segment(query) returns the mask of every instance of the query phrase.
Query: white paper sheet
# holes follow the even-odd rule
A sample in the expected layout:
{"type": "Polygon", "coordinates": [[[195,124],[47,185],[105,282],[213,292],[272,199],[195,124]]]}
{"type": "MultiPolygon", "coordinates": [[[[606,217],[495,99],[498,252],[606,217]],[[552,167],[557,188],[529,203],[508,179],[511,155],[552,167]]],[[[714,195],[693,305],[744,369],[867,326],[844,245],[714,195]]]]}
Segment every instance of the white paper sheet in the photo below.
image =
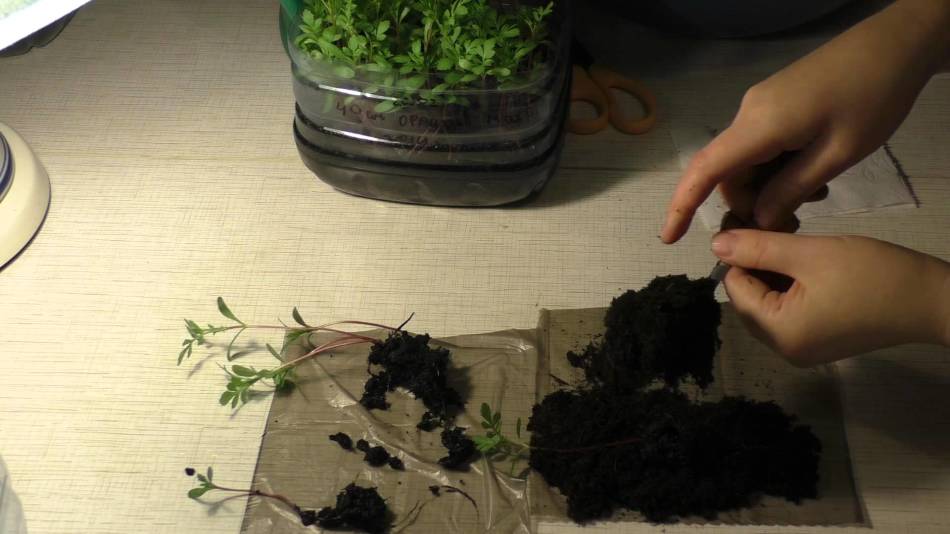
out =
{"type": "MultiPolygon", "coordinates": [[[[916,206],[916,201],[906,181],[883,146],[829,183],[829,196],[823,201],[803,204],[796,213],[800,219],[863,212],[901,206],[916,206]]],[[[717,134],[718,128],[706,125],[674,122],[671,129],[673,140],[677,150],[681,168],[685,169],[693,155],[707,144],[717,134]]],[[[698,210],[699,217],[709,230],[718,230],[723,215],[728,209],[717,190],[698,210]]]]}
{"type": "Polygon", "coordinates": [[[52,23],[89,2],[91,0],[0,0],[0,50],[5,48],[52,23]]]}

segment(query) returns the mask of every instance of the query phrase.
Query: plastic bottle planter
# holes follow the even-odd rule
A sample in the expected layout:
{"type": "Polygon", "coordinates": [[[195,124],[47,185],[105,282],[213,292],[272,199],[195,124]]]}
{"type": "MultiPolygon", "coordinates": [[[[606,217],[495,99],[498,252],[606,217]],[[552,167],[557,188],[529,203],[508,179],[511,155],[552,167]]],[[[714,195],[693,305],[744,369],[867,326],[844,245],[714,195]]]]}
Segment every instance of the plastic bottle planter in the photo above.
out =
{"type": "MultiPolygon", "coordinates": [[[[569,107],[569,30],[562,6],[553,45],[544,64],[535,67],[520,83],[498,88],[446,92],[428,101],[397,87],[383,85],[377,80],[338,76],[336,66],[313,59],[292,45],[296,32],[289,30],[287,47],[292,63],[296,112],[293,130],[303,162],[322,180],[343,191],[366,197],[410,203],[464,206],[491,206],[518,201],[541,189],[555,172],[563,144],[564,127],[569,107]]],[[[422,88],[439,84],[436,74],[422,88]]]]}

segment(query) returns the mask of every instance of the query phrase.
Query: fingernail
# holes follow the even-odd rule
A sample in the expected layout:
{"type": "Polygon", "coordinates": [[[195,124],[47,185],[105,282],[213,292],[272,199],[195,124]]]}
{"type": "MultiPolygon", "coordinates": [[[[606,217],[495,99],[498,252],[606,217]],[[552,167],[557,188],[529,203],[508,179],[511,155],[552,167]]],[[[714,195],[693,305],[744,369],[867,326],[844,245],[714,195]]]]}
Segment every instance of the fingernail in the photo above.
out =
{"type": "Polygon", "coordinates": [[[661,241],[667,242],[673,226],[674,213],[670,211],[667,215],[663,225],[661,229],[660,236],[661,241]]]}
{"type": "Polygon", "coordinates": [[[729,232],[722,232],[713,237],[711,248],[714,254],[720,257],[727,257],[731,255],[733,251],[737,237],[733,234],[729,232]]]}

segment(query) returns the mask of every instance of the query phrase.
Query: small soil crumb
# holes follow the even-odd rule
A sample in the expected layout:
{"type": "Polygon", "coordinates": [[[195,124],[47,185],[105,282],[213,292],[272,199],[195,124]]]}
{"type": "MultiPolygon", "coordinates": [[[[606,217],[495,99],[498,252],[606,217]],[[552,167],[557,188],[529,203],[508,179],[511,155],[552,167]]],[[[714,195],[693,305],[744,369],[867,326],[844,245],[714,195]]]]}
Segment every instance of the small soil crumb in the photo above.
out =
{"type": "Polygon", "coordinates": [[[393,456],[387,461],[391,469],[398,470],[404,470],[405,468],[403,461],[397,457],[393,456]]]}
{"type": "Polygon", "coordinates": [[[329,439],[339,444],[339,446],[345,450],[352,451],[353,449],[353,444],[352,440],[350,436],[342,432],[338,432],[338,433],[330,435],[329,439]]]}
{"type": "Polygon", "coordinates": [[[432,485],[428,487],[428,490],[435,496],[440,496],[440,486],[436,485],[432,485]]]}
{"type": "Polygon", "coordinates": [[[384,447],[380,446],[374,446],[365,451],[364,460],[370,465],[374,467],[380,467],[387,464],[391,457],[384,447]]]}
{"type": "Polygon", "coordinates": [[[391,515],[384,501],[378,493],[376,488],[363,488],[351,483],[341,492],[337,495],[335,507],[326,507],[317,512],[311,510],[298,512],[304,526],[316,524],[322,529],[335,530],[355,530],[372,534],[381,534],[388,530],[391,520],[391,515]]]}
{"type": "Polygon", "coordinates": [[[465,429],[461,427],[454,427],[456,428],[443,430],[441,434],[441,439],[442,443],[448,450],[448,456],[442,458],[438,460],[439,464],[448,469],[459,470],[467,470],[469,464],[476,454],[476,448],[473,440],[472,440],[465,435],[465,429]]]}
{"type": "Polygon", "coordinates": [[[364,461],[373,467],[380,467],[388,464],[392,469],[399,470],[404,470],[404,463],[398,458],[392,455],[382,446],[370,446],[369,442],[364,439],[359,439],[356,444],[356,449],[364,453],[364,461]]]}
{"type": "Polygon", "coordinates": [[[368,365],[382,368],[379,372],[371,375],[364,386],[364,393],[359,402],[368,409],[386,409],[390,406],[385,400],[386,393],[402,386],[421,400],[428,410],[423,416],[418,427],[424,430],[431,430],[445,423],[450,417],[449,410],[463,405],[459,393],[448,385],[446,380],[450,359],[450,352],[444,348],[433,348],[429,346],[430,337],[424,334],[414,335],[404,331],[393,332],[384,342],[374,344],[368,358],[368,365]]]}
{"type": "Polygon", "coordinates": [[[714,296],[716,282],[708,278],[690,280],[684,275],[671,275],[656,278],[640,291],[631,290],[614,299],[605,317],[606,330],[602,342],[588,346],[582,353],[568,353],[570,364],[584,369],[588,382],[625,393],[638,389],[657,379],[662,380],[670,387],[676,387],[684,378],[691,377],[701,388],[713,381],[712,368],[713,359],[721,343],[717,331],[721,318],[720,307],[714,296]]]}

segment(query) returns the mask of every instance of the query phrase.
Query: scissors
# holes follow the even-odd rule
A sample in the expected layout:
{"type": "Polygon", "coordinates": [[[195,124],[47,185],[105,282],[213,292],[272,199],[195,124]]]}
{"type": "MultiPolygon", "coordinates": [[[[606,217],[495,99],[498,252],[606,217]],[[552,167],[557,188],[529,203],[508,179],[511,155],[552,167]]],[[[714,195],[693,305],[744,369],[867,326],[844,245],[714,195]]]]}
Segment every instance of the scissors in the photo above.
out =
{"type": "Polygon", "coordinates": [[[571,102],[585,102],[593,105],[597,112],[597,117],[591,119],[571,118],[567,129],[572,133],[585,135],[600,132],[610,124],[619,131],[633,135],[642,134],[652,129],[656,121],[656,99],[652,92],[641,83],[595,63],[590,53],[575,39],[573,47],[573,78],[571,92],[571,102]],[[612,89],[624,91],[638,100],[645,108],[645,115],[641,118],[624,117],[612,89]]]}

